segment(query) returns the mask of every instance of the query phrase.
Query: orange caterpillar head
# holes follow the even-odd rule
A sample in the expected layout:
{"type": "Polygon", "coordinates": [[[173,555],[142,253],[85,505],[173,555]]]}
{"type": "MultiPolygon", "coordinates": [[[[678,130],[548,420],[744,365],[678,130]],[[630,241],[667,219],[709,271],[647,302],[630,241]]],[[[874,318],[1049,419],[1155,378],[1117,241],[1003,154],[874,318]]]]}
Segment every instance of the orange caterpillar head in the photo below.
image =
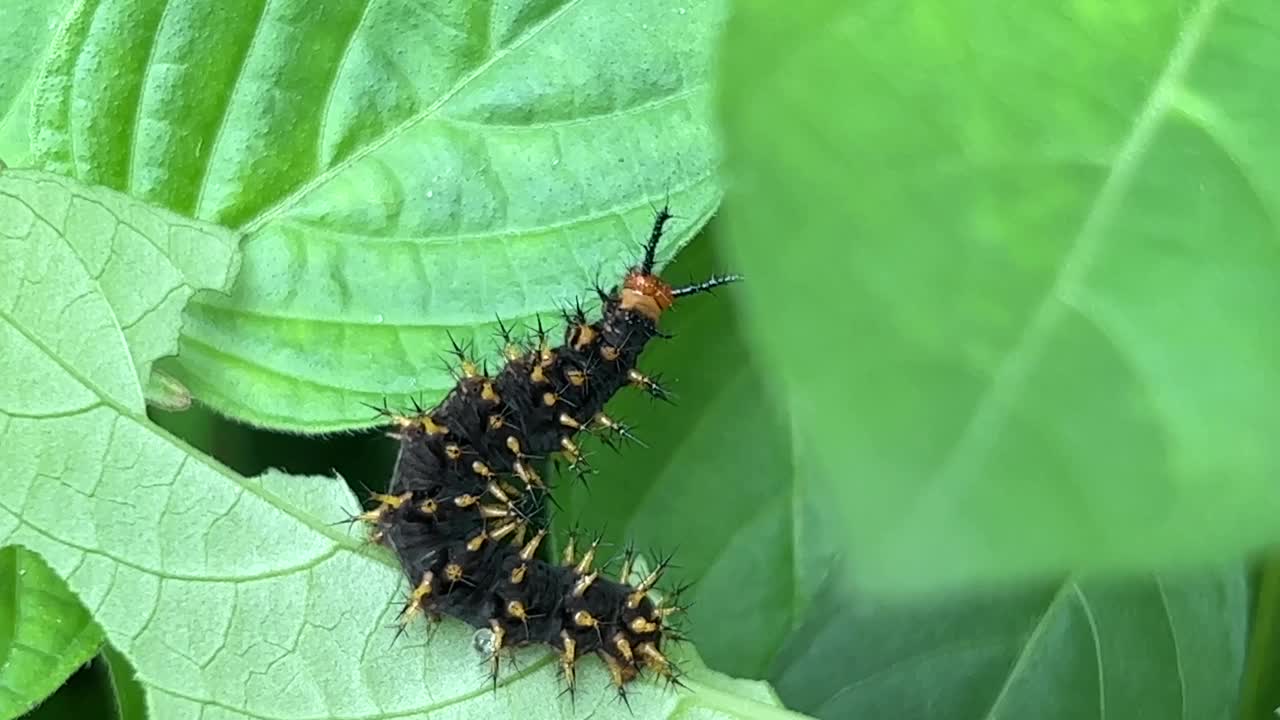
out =
{"type": "Polygon", "coordinates": [[[636,311],[646,316],[655,322],[665,310],[669,309],[674,302],[674,289],[657,275],[633,271],[626,275],[620,294],[620,305],[623,309],[636,311]]]}
{"type": "Polygon", "coordinates": [[[709,291],[718,286],[740,280],[741,276],[735,275],[713,276],[707,280],[678,288],[674,288],[653,272],[657,245],[662,235],[665,224],[672,218],[669,207],[664,205],[657,213],[642,263],[631,269],[625,277],[621,288],[619,305],[622,309],[635,311],[656,322],[662,314],[674,304],[676,298],[709,291]]]}

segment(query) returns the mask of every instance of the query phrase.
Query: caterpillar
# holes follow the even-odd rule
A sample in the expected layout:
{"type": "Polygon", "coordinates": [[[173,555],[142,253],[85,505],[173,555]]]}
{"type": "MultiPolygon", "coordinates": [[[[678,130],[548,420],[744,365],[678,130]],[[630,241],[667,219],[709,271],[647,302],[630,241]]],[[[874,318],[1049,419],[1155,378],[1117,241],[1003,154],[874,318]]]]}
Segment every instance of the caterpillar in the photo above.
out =
{"type": "Polygon", "coordinates": [[[532,337],[520,342],[498,321],[504,366],[491,376],[465,348],[453,343],[457,383],[433,409],[400,413],[381,408],[400,446],[388,492],[371,497],[375,505],[357,517],[369,525],[371,539],[393,551],[411,587],[400,616],[402,627],[417,616],[454,618],[491,633],[490,668],[496,684],[500,651],[541,643],[557,653],[561,675],[572,692],[577,661],[593,653],[604,662],[619,693],[646,670],[678,684],[677,669],[664,653],[664,643],[677,637],[668,619],[682,609],[675,600],[655,603],[649,594],[670,564],[663,560],[635,584],[630,584],[635,556],[629,547],[614,580],[595,567],[598,538],[580,553],[571,537],[558,564],[545,561],[537,552],[548,531],[536,522],[549,488],[539,472],[540,462],[552,456],[563,458],[574,473],[590,472],[577,438],[587,433],[611,443],[635,439],[629,427],[603,413],[606,402],[622,388],[633,385],[659,399],[671,399],[660,380],[638,371],[637,361],[648,342],[659,335],[658,320],[677,301],[741,279],[738,275],[719,275],[682,287],[673,287],[654,273],[656,249],[672,215],[666,205],[657,212],[642,256],[613,288],[594,287],[601,304],[600,318],[589,322],[580,303],[565,312],[564,342],[553,348],[540,320],[532,337]]]}

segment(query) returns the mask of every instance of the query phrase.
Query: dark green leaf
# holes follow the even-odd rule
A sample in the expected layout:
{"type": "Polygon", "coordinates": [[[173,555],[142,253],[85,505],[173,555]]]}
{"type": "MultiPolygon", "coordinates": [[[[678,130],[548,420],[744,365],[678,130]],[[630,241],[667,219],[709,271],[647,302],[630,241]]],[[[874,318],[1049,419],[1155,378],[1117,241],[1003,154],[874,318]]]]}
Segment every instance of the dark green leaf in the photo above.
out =
{"type": "Polygon", "coordinates": [[[88,612],[68,590],[66,584],[38,557],[20,547],[0,548],[0,718],[16,717],[34,706],[56,690],[81,666],[96,654],[102,641],[102,632],[94,623],[88,612]]]}
{"type": "Polygon", "coordinates": [[[918,3],[743,3],[728,34],[722,104],[736,195],[727,201],[725,246],[751,279],[746,291],[753,336],[823,471],[824,495],[845,512],[842,526],[857,580],[897,590],[1009,577],[1045,577],[1074,569],[1148,569],[1216,561],[1280,539],[1280,442],[1279,242],[1280,105],[1268,101],[1280,61],[1280,6],[1268,0],[993,5],[975,0],[934,0],[918,3]]]}
{"type": "Polygon", "coordinates": [[[265,426],[317,431],[373,424],[366,403],[403,402],[412,394],[430,402],[452,382],[439,358],[449,332],[486,343],[495,315],[517,322],[582,292],[597,273],[608,279],[636,256],[635,243],[668,193],[681,218],[663,252],[668,257],[711,215],[719,200],[714,142],[709,127],[709,54],[722,10],[720,1],[525,0],[501,3],[448,0],[402,3],[289,0],[266,2],[97,0],[81,3],[67,23],[36,100],[37,156],[46,168],[107,185],[188,215],[248,230],[244,270],[231,298],[199,296],[189,313],[175,375],[201,400],[234,417],[265,426]]]}
{"type": "Polygon", "coordinates": [[[784,698],[795,707],[823,718],[896,718],[902,720],[1018,720],[1032,717],[1047,720],[1103,720],[1107,718],[1181,718],[1185,720],[1222,720],[1235,717],[1246,643],[1247,596],[1243,573],[1238,568],[1188,577],[1134,578],[1118,584],[1093,581],[1067,582],[1053,587],[904,606],[885,605],[851,594],[833,584],[817,598],[813,611],[779,655],[771,674],[784,698]]]}
{"type": "Polygon", "coordinates": [[[110,644],[104,646],[103,657],[107,666],[118,720],[147,720],[146,702],[144,689],[137,679],[135,670],[125,657],[110,644]]]}

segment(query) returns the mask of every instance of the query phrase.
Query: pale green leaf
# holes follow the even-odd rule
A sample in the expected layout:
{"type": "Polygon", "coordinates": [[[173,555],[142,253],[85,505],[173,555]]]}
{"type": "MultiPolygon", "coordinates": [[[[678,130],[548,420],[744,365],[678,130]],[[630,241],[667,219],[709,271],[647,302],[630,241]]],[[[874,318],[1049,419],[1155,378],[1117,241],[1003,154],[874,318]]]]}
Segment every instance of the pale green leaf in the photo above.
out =
{"type": "Polygon", "coordinates": [[[504,3],[440,0],[410,3],[291,0],[227,3],[216,0],[94,0],[81,3],[66,24],[36,96],[36,151],[43,167],[107,185],[195,217],[248,230],[244,268],[231,299],[199,296],[190,311],[175,375],[201,400],[232,416],[266,426],[317,431],[372,424],[368,403],[438,397],[453,381],[439,360],[449,330],[464,342],[478,332],[485,350],[494,316],[517,322],[583,293],[598,273],[607,280],[636,257],[636,244],[667,194],[679,216],[662,257],[668,257],[697,230],[719,202],[715,147],[709,124],[709,54],[722,10],[720,0],[525,0],[504,3]]]}
{"type": "Polygon", "coordinates": [[[88,612],[68,591],[66,585],[41,559],[20,547],[0,548],[0,717],[9,718],[21,715],[54,691],[97,652],[102,642],[102,632],[94,623],[88,612]]]}
{"type": "MultiPolygon", "coordinates": [[[[5,272],[0,278],[0,312],[29,329],[34,340],[73,364],[75,373],[92,376],[111,401],[130,407],[142,400],[154,361],[177,351],[178,322],[184,305],[198,289],[227,290],[237,270],[236,234],[154,208],[102,187],[85,187],[72,180],[37,171],[9,170],[0,173],[0,234],[5,272]]],[[[2,382],[32,409],[61,405],[56,398],[39,396],[34,383],[23,381],[35,369],[16,361],[15,372],[2,382]]]]}
{"type": "Polygon", "coordinates": [[[905,589],[1087,569],[1152,569],[1232,558],[1279,538],[1280,316],[1280,133],[1280,106],[1268,100],[1280,65],[1280,5],[1266,0],[991,5],[974,0],[917,3],[744,3],[726,39],[723,109],[736,195],[726,202],[726,247],[751,279],[745,291],[755,338],[819,465],[827,497],[845,512],[845,540],[858,581],[883,589],[905,589]]]}
{"type": "Polygon", "coordinates": [[[0,67],[5,69],[0,75],[0,163],[14,167],[25,165],[30,157],[29,123],[33,91],[42,61],[48,49],[63,14],[71,4],[71,0],[6,0],[0,7],[0,67]]]}
{"type": "MultiPolygon", "coordinates": [[[[233,272],[234,235],[141,205],[106,189],[82,187],[71,181],[37,172],[8,170],[0,174],[0,296],[0,318],[4,319],[6,373],[0,381],[0,434],[6,438],[4,454],[22,453],[23,448],[8,445],[9,429],[43,413],[59,414],[91,402],[90,396],[54,392],[40,386],[58,378],[43,373],[88,373],[100,378],[102,395],[114,402],[138,403],[153,360],[176,350],[177,324],[183,304],[197,288],[226,288],[233,272]],[[57,371],[30,355],[30,343],[68,355],[74,362],[57,371]],[[11,344],[13,331],[20,324],[28,333],[23,344],[11,344]]],[[[12,615],[24,623],[15,639],[2,701],[13,701],[11,707],[28,706],[53,690],[102,642],[99,629],[85,626],[87,614],[65,586],[21,556],[14,556],[21,569],[35,573],[30,581],[14,585],[13,609],[38,608],[34,615],[12,615]],[[32,632],[32,623],[45,628],[32,632]]],[[[49,458],[53,464],[38,471],[42,482],[72,458],[49,458]]],[[[12,473],[20,466],[5,460],[5,492],[17,489],[12,473]]]]}
{"type": "MultiPolygon", "coordinates": [[[[444,623],[429,644],[425,627],[415,626],[404,640],[392,645],[401,577],[396,562],[334,524],[358,505],[342,479],[271,474],[245,479],[201,457],[148,421],[130,354],[136,341],[147,351],[160,345],[145,336],[124,332],[116,309],[136,306],[104,295],[102,273],[130,254],[131,243],[102,223],[78,223],[82,199],[106,218],[180,222],[114,194],[64,185],[72,211],[57,218],[37,212],[51,206],[49,188],[37,182],[14,188],[6,175],[0,217],[18,220],[0,228],[0,264],[15,270],[0,289],[0,355],[16,360],[0,381],[0,466],[7,470],[0,492],[0,546],[18,544],[40,553],[86,605],[113,645],[134,664],[152,718],[190,717],[212,712],[228,718],[395,717],[597,717],[768,718],[798,717],[776,706],[765,689],[745,693],[703,668],[690,652],[688,690],[671,692],[647,681],[629,694],[630,710],[617,699],[600,662],[584,662],[576,702],[560,694],[552,655],[539,647],[525,651],[493,690],[469,629],[456,622],[444,623]]],[[[176,334],[177,312],[164,303],[152,330],[176,334]]],[[[155,278],[164,277],[166,254],[146,259],[155,278]]]]}

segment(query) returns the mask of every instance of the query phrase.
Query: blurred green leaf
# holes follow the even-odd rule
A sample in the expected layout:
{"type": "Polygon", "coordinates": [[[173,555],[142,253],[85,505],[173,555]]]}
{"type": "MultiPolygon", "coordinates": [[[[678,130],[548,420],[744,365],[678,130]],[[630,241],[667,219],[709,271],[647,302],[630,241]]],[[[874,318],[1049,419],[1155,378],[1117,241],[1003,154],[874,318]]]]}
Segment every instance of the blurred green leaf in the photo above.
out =
{"type": "MultiPolygon", "coordinates": [[[[139,314],[150,335],[124,329],[135,305],[105,291],[112,268],[129,258],[170,296],[185,285],[173,269],[175,254],[219,246],[218,232],[110,192],[5,175],[0,180],[0,265],[14,270],[0,277],[0,354],[14,364],[0,379],[0,466],[7,470],[0,492],[0,546],[21,545],[40,554],[90,608],[112,644],[133,663],[153,718],[190,717],[211,708],[234,715],[282,718],[332,716],[448,718],[520,714],[527,717],[670,717],[795,718],[758,685],[717,677],[689,656],[688,690],[677,694],[647,682],[629,693],[629,707],[619,702],[600,662],[585,663],[576,700],[558,694],[554,657],[542,648],[528,649],[495,690],[472,644],[472,631],[456,622],[443,624],[429,651],[411,639],[391,647],[401,579],[397,563],[332,524],[359,505],[340,479],[276,474],[243,478],[199,456],[148,421],[134,362],[175,343],[180,306],[164,302],[139,314]],[[175,237],[204,233],[203,243],[177,243],[175,237]],[[168,251],[141,257],[135,244],[168,251]]],[[[232,257],[210,255],[205,277],[225,279],[232,257]]]]}
{"type": "Polygon", "coordinates": [[[299,0],[235,3],[101,0],[79,4],[68,20],[36,99],[37,157],[45,168],[118,189],[188,215],[249,231],[243,272],[231,298],[199,296],[188,313],[179,361],[170,369],[201,400],[238,419],[270,427],[318,431],[374,424],[366,403],[403,402],[413,394],[430,403],[452,383],[439,358],[448,333],[487,340],[495,315],[511,321],[552,310],[600,274],[609,278],[635,257],[635,241],[649,230],[653,209],[668,194],[683,216],[664,251],[668,256],[693,234],[719,203],[715,145],[710,129],[709,56],[723,9],[720,0],[645,0],[619,5],[611,0],[524,0],[502,3],[437,0],[408,4],[299,0]]]}
{"type": "Polygon", "coordinates": [[[1274,680],[1280,670],[1280,554],[1273,552],[1268,554],[1256,568],[1256,595],[1253,601],[1248,656],[1241,691],[1242,720],[1275,720],[1280,709],[1280,686],[1274,680]]]}
{"type": "Polygon", "coordinates": [[[837,582],[816,598],[813,612],[780,653],[770,674],[788,704],[822,718],[893,718],[903,720],[1019,720],[1023,718],[1082,720],[1112,718],[1182,718],[1186,720],[1222,720],[1235,717],[1246,643],[1247,595],[1243,574],[1238,568],[1193,576],[1134,578],[1118,584],[1098,581],[1069,582],[1046,588],[903,605],[887,605],[841,590],[837,582]]]}
{"type": "Polygon", "coordinates": [[[33,90],[41,65],[62,15],[71,4],[71,0],[6,0],[0,7],[0,67],[5,69],[0,75],[0,166],[24,166],[30,159],[29,123],[33,90]]]}
{"type": "MultiPolygon", "coordinates": [[[[732,674],[769,678],[789,707],[825,718],[927,718],[937,720],[995,718],[1092,718],[1105,703],[1108,717],[1226,718],[1239,687],[1248,613],[1243,571],[1236,569],[1186,577],[1139,577],[1116,584],[1088,581],[962,597],[948,596],[910,605],[887,603],[851,589],[836,560],[843,547],[844,496],[830,497],[811,464],[812,448],[791,436],[789,417],[765,393],[765,377],[737,320],[736,306],[747,284],[675,305],[662,327],[677,338],[646,350],[640,366],[665,376],[678,395],[677,408],[625,393],[610,404],[609,415],[637,425],[635,432],[648,448],[628,447],[619,454],[600,449],[590,459],[599,472],[589,484],[560,495],[564,510],[554,516],[561,532],[576,524],[606,528],[615,548],[628,540],[676,551],[673,584],[693,579],[687,631],[711,666],[732,674]],[[1098,654],[1103,656],[1102,685],[1098,686],[1098,654]]],[[[694,242],[666,274],[681,279],[734,269],[712,256],[709,237],[694,242]]]]}
{"type": "Polygon", "coordinates": [[[41,559],[20,547],[0,548],[0,718],[12,718],[26,712],[60,687],[76,670],[96,654],[102,641],[102,632],[93,622],[88,612],[68,590],[66,585],[41,559]]]}
{"type": "Polygon", "coordinates": [[[842,524],[856,580],[874,588],[900,590],[1091,569],[1160,568],[1231,558],[1280,538],[1280,443],[1280,336],[1274,331],[1280,300],[1280,134],[1280,106],[1269,99],[1280,56],[1280,5],[1264,0],[993,5],[975,1],[801,3],[795,7],[753,0],[742,4],[727,34],[721,107],[734,190],[726,202],[725,248],[751,281],[744,290],[754,340],[822,468],[823,495],[845,512],[842,524]]]}

